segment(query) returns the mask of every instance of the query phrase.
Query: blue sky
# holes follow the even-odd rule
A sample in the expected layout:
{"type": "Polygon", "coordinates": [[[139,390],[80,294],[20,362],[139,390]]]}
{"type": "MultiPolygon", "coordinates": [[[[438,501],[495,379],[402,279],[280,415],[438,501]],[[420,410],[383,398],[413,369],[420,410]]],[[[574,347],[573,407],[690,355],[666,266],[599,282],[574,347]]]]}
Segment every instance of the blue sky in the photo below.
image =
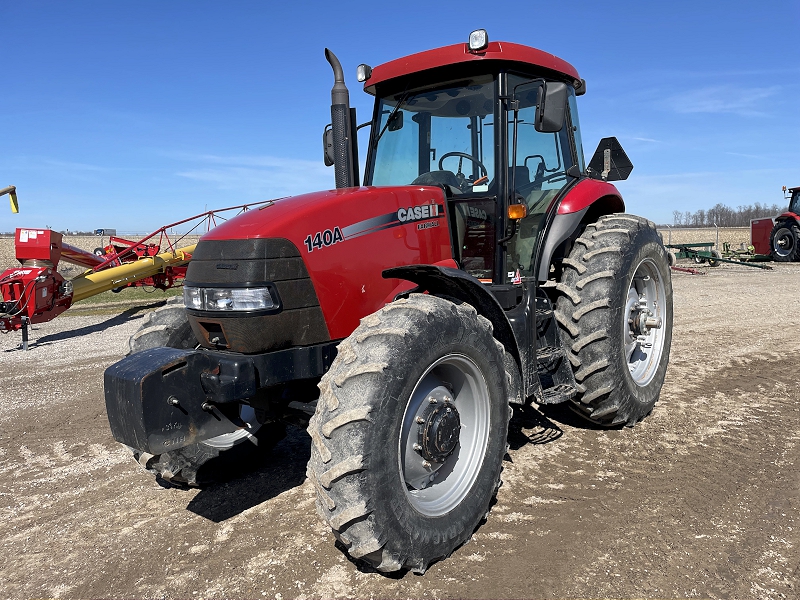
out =
{"type": "Polygon", "coordinates": [[[122,231],[145,232],[204,210],[333,187],[333,172],[321,164],[321,133],[329,118],[331,71],[322,54],[328,45],[341,59],[360,122],[370,117],[371,100],[355,81],[355,66],[362,62],[374,65],[417,51],[465,41],[471,29],[486,28],[490,38],[527,44],[553,53],[572,63],[587,82],[587,94],[578,100],[587,159],[602,136],[617,135],[636,167],[628,181],[619,184],[629,211],[671,224],[673,210],[695,210],[717,204],[782,203],[781,185],[800,186],[800,1],[788,2],[527,2],[514,9],[484,2],[413,3],[335,2],[25,1],[0,0],[3,41],[0,56],[0,186],[17,185],[21,212],[12,216],[5,197],[0,200],[0,231],[48,225],[58,230],[112,227],[122,231]]]}

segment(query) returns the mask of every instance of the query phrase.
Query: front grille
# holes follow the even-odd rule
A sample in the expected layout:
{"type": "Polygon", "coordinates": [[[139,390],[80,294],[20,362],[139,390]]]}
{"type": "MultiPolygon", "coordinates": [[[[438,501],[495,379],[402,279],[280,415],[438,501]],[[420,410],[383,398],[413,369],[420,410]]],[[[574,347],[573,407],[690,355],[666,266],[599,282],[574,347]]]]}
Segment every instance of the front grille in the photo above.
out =
{"type": "Polygon", "coordinates": [[[297,247],[287,239],[273,238],[269,239],[226,240],[200,241],[188,266],[185,285],[204,287],[216,287],[254,285],[272,282],[277,289],[281,304],[280,309],[273,314],[261,315],[193,311],[189,311],[189,321],[201,345],[211,348],[222,348],[241,353],[256,353],[321,343],[331,340],[315,290],[297,247]]]}

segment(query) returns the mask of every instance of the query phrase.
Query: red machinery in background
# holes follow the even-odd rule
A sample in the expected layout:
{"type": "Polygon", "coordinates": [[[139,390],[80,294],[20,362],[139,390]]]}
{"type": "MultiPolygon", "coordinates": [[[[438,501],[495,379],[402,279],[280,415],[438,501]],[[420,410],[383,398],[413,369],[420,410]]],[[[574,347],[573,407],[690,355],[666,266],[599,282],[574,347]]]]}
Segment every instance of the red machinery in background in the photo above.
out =
{"type": "Polygon", "coordinates": [[[219,213],[236,210],[238,214],[264,202],[259,202],[210,211],[164,226],[136,242],[114,236],[105,247],[89,252],[63,242],[63,234],[47,229],[17,228],[15,232],[15,255],[21,266],[7,269],[0,276],[0,333],[22,330],[22,348],[27,349],[29,325],[50,321],[78,301],[109,290],[118,291],[126,287],[145,286],[165,290],[176,285],[183,279],[195,245],[178,246],[187,236],[205,232],[216,226],[219,213]],[[88,271],[68,280],[56,269],[61,261],[85,267],[88,271]],[[186,233],[170,237],[169,230],[196,221],[186,233]]]}
{"type": "Polygon", "coordinates": [[[774,227],[774,219],[771,217],[756,219],[751,220],[750,224],[751,232],[751,245],[755,254],[760,255],[769,256],[771,253],[770,239],[772,231],[774,227]]]}

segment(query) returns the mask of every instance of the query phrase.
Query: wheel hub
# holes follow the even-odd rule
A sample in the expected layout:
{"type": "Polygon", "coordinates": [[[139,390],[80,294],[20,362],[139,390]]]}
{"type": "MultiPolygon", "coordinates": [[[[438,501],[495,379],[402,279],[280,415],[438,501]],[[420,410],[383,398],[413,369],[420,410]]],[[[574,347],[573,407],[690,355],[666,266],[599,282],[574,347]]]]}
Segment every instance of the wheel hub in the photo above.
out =
{"type": "Polygon", "coordinates": [[[626,320],[623,324],[624,350],[631,376],[636,385],[645,386],[653,379],[659,364],[664,340],[663,324],[665,314],[665,290],[663,282],[658,276],[658,268],[651,259],[646,259],[638,266],[630,284],[625,308],[626,320]]]}
{"type": "Polygon", "coordinates": [[[662,325],[662,319],[659,317],[651,317],[651,311],[638,305],[632,308],[628,321],[632,337],[648,335],[650,329],[660,329],[662,325]]]}
{"type": "Polygon", "coordinates": [[[491,402],[485,378],[473,360],[466,356],[454,353],[442,357],[432,364],[418,381],[408,403],[399,440],[399,470],[408,498],[415,510],[429,516],[441,516],[456,507],[469,492],[481,468],[488,444],[491,402]]]}
{"type": "Polygon", "coordinates": [[[437,463],[444,463],[447,458],[455,449],[458,444],[461,427],[460,415],[451,399],[446,395],[442,398],[437,398],[440,394],[432,394],[429,398],[428,404],[422,416],[417,418],[418,426],[418,442],[422,456],[427,460],[437,463]]]}

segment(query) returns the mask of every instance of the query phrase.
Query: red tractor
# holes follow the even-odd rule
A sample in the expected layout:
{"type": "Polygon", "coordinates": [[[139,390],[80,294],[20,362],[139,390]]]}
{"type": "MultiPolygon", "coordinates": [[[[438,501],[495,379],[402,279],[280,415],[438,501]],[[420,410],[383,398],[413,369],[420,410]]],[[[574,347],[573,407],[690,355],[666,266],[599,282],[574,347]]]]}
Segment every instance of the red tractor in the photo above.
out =
{"type": "Polygon", "coordinates": [[[316,489],[318,512],[351,556],[386,572],[406,569],[421,573],[465,542],[487,514],[500,482],[512,406],[563,403],[598,426],[632,426],[650,413],[659,396],[667,368],[672,332],[672,290],[667,254],[651,221],[624,213],[623,199],[610,181],[626,178],[633,167],[615,138],[605,138],[588,165],[584,162],[576,99],[586,88],[574,67],[553,55],[523,45],[490,41],[480,29],[468,41],[408,56],[376,67],[358,66],[358,79],[375,99],[363,184],[359,183],[355,118],[338,59],[325,50],[334,72],[332,123],[324,135],[326,162],[335,166],[336,189],[282,199],[224,223],[202,237],[189,264],[184,287],[184,304],[156,310],[130,341],[130,355],[105,371],[105,395],[111,430],[145,468],[173,484],[198,485],[265,452],[280,439],[286,423],[307,425],[312,442],[308,474],[316,489]]]}
{"type": "Polygon", "coordinates": [[[785,262],[791,262],[800,261],[800,187],[790,188],[783,187],[785,196],[789,201],[788,211],[774,218],[774,224],[770,236],[770,253],[774,261],[785,262]]]}

